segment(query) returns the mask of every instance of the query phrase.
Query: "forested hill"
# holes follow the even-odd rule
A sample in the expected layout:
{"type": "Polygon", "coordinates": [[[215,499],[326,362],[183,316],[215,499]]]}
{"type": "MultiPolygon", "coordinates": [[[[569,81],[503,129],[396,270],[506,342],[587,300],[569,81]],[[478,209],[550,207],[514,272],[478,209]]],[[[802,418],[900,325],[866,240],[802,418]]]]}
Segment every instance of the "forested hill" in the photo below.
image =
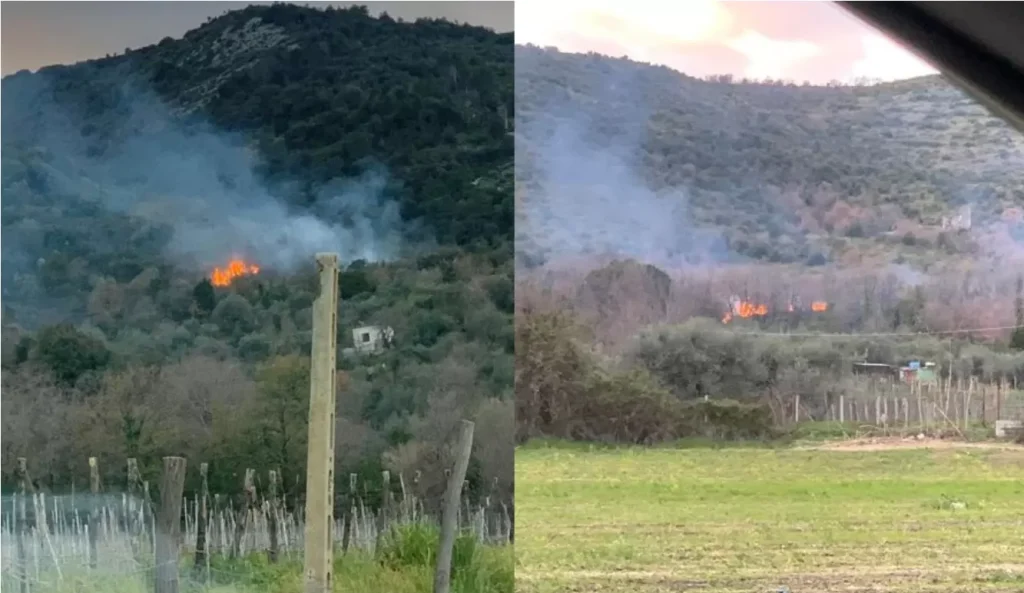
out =
{"type": "Polygon", "coordinates": [[[1022,249],[1008,244],[1014,236],[1024,242],[1020,213],[1024,205],[1024,137],[939,76],[868,86],[813,86],[774,82],[746,82],[723,77],[705,81],[662,67],[593,54],[571,54],[529,46],[516,46],[517,179],[521,217],[517,249],[532,261],[575,251],[610,252],[637,257],[674,255],[738,256],[765,261],[819,264],[905,261],[923,266],[950,256],[972,257],[1022,249]],[[942,232],[942,219],[971,204],[974,229],[965,235],[942,232]],[[679,244],[698,229],[712,240],[679,244]],[[572,196],[572,186],[588,182],[586,196],[572,196]],[[590,224],[579,225],[579,217],[587,215],[590,224]]]}
{"type": "MultiPolygon", "coordinates": [[[[489,486],[496,478],[510,493],[511,453],[512,313],[513,35],[434,19],[407,23],[369,15],[365,8],[319,9],[274,4],[232,11],[184,35],[103,59],[11,75],[2,80],[3,462],[5,481],[16,456],[24,456],[50,489],[67,488],[82,476],[84,450],[99,457],[113,484],[126,457],[138,457],[143,472],[157,472],[161,455],[182,455],[211,463],[211,488],[237,488],[238,467],[303,471],[312,302],[318,292],[313,253],[336,250],[342,257],[338,349],[353,348],[353,330],[367,325],[392,328],[394,340],[376,354],[339,353],[340,371],[338,476],[358,470],[378,484],[383,463],[396,473],[434,475],[446,423],[470,416],[479,424],[470,482],[489,486]]],[[[301,478],[285,486],[298,493],[301,478]]]]}
{"type": "Polygon", "coordinates": [[[145,114],[138,113],[136,94],[153,92],[173,113],[177,124],[210,123],[220,132],[235,132],[260,158],[259,173],[269,180],[284,180],[300,186],[287,196],[298,205],[308,206],[319,184],[360,173],[371,163],[382,163],[403,187],[397,194],[404,219],[423,219],[440,242],[465,244],[511,237],[512,213],[509,191],[512,168],[512,35],[441,20],[421,20],[411,23],[371,17],[364,7],[321,10],[283,5],[249,7],[228,13],[176,39],[167,38],[157,44],[89,62],[45,68],[37,73],[21,72],[3,79],[3,141],[6,146],[33,146],[44,140],[67,142],[70,134],[81,144],[79,152],[94,158],[110,153],[126,135],[159,134],[159,129],[146,129],[145,114]]]}

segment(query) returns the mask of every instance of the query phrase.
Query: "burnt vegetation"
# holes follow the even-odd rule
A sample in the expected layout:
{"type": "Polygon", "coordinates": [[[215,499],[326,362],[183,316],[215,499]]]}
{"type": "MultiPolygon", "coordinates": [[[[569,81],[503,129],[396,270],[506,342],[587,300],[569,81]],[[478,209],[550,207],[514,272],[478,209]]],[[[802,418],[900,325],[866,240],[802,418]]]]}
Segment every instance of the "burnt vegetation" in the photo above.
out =
{"type": "Polygon", "coordinates": [[[86,456],[98,456],[108,483],[120,483],[125,457],[138,457],[145,479],[154,479],[162,455],[179,455],[210,464],[210,490],[236,491],[243,468],[281,469],[285,493],[300,493],[304,476],[311,308],[317,289],[313,266],[290,275],[270,270],[213,287],[203,271],[179,267],[165,252],[173,229],[131,208],[111,208],[102,198],[111,189],[130,194],[149,170],[124,171],[119,188],[100,185],[81,164],[63,157],[60,142],[80,144],[86,156],[100,161],[127,136],[160,135],[124,101],[124,84],[150,89],[175,115],[176,127],[224,131],[259,158],[258,177],[296,212],[314,211],[320,186],[384,164],[394,182],[384,189],[408,222],[441,245],[388,263],[346,262],[340,279],[339,348],[352,345],[352,329],[368,324],[394,328],[394,346],[376,355],[339,356],[338,476],[357,471],[367,484],[378,484],[382,468],[429,476],[442,471],[431,462],[459,416],[479,422],[469,479],[475,493],[511,493],[513,340],[512,269],[512,35],[439,20],[404,22],[370,16],[364,7],[320,10],[277,4],[231,11],[178,38],[93,61],[16,74],[3,79],[3,477],[7,485],[16,456],[29,457],[41,487],[60,490],[87,483],[86,456]]]}

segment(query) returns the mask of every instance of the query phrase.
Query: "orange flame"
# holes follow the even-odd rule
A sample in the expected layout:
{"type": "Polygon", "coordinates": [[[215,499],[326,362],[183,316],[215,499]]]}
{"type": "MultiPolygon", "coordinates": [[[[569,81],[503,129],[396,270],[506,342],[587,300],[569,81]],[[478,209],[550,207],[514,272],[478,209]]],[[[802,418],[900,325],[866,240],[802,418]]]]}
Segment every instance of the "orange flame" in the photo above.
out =
{"type": "Polygon", "coordinates": [[[728,323],[733,319],[734,315],[743,318],[762,317],[768,314],[768,306],[764,304],[756,304],[752,302],[739,300],[733,303],[731,312],[727,312],[722,319],[722,323],[728,323]]]}
{"type": "Polygon", "coordinates": [[[757,304],[747,301],[739,301],[734,307],[735,314],[743,318],[758,317],[767,315],[768,311],[767,305],[763,304],[757,304]]]}
{"type": "Polygon", "coordinates": [[[223,268],[218,267],[213,270],[210,275],[210,281],[214,286],[223,287],[228,286],[237,278],[249,275],[255,275],[259,273],[260,269],[258,265],[247,263],[240,259],[233,259],[223,268]]]}
{"type": "MultiPolygon", "coordinates": [[[[759,304],[748,301],[738,300],[733,302],[731,311],[725,313],[721,319],[722,323],[726,324],[731,322],[737,316],[745,319],[753,317],[763,317],[768,315],[768,306],[765,304],[759,304]]],[[[810,307],[811,311],[818,313],[828,311],[828,303],[824,301],[813,301],[810,307]]],[[[787,306],[787,311],[791,313],[796,311],[796,305],[790,302],[787,306]]]]}

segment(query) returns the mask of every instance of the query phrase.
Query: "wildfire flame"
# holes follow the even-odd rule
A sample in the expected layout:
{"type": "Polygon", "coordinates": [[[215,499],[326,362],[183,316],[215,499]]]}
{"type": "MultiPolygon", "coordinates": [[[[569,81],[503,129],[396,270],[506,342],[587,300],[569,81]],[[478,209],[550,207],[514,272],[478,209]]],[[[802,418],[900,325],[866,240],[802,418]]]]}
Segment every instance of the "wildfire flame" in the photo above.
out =
{"type": "Polygon", "coordinates": [[[733,301],[732,311],[726,313],[722,320],[723,323],[729,323],[736,315],[742,318],[761,317],[767,315],[768,311],[767,305],[754,303],[749,301],[739,300],[733,301]]]}
{"type": "MultiPolygon", "coordinates": [[[[725,324],[729,323],[736,317],[744,318],[761,317],[768,315],[768,305],[762,304],[737,299],[732,302],[732,310],[724,314],[721,320],[725,324]]],[[[812,301],[810,308],[811,311],[817,313],[828,311],[828,303],[824,301],[812,301]]],[[[797,306],[790,302],[787,306],[787,311],[791,313],[797,311],[797,306]]]]}
{"type": "Polygon", "coordinates": [[[740,301],[734,308],[734,313],[742,318],[759,317],[767,315],[768,311],[767,305],[763,304],[757,304],[746,301],[740,301]]]}
{"type": "Polygon", "coordinates": [[[234,259],[229,261],[225,268],[218,267],[213,270],[210,275],[210,280],[213,285],[219,287],[224,287],[228,286],[237,278],[250,275],[255,275],[259,273],[260,269],[258,265],[248,263],[240,259],[234,259]]]}

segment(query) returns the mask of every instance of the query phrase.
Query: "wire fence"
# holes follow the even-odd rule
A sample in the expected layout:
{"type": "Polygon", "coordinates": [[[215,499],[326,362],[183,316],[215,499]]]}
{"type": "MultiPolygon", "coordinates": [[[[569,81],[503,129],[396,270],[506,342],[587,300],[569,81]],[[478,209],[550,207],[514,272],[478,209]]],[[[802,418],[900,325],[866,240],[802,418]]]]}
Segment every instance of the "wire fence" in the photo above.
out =
{"type": "MultiPolygon", "coordinates": [[[[142,497],[121,495],[54,496],[38,493],[5,496],[0,511],[0,587],[3,591],[59,593],[152,591],[155,571],[156,526],[152,505],[142,497]]],[[[255,555],[302,563],[305,526],[301,511],[288,511],[266,498],[236,509],[232,503],[210,509],[204,516],[200,498],[184,499],[181,521],[181,586],[183,591],[253,591],[249,573],[226,570],[224,560],[251,558],[255,555]]],[[[334,523],[333,536],[337,553],[374,552],[390,530],[410,525],[438,525],[438,518],[427,512],[422,500],[405,494],[401,499],[379,509],[370,508],[359,498],[348,498],[334,523]]],[[[476,506],[464,499],[458,518],[459,531],[472,534],[477,541],[491,545],[508,545],[512,537],[511,509],[503,503],[487,498],[476,506]]]]}
{"type": "Polygon", "coordinates": [[[908,430],[965,432],[973,426],[989,427],[1006,420],[1017,421],[1024,420],[1024,391],[1006,382],[985,383],[972,378],[955,380],[949,377],[932,381],[908,381],[879,378],[854,377],[834,385],[833,390],[821,397],[802,398],[796,394],[779,401],[776,413],[784,424],[820,421],[861,424],[892,431],[908,430]]]}

